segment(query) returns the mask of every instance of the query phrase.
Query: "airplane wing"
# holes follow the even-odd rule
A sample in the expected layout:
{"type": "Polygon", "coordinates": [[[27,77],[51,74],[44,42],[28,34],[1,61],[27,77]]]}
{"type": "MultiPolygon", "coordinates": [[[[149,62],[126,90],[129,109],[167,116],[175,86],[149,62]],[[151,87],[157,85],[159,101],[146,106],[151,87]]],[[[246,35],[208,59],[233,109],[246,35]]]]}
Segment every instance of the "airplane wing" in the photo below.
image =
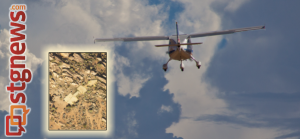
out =
{"type": "Polygon", "coordinates": [[[161,40],[169,40],[169,37],[167,36],[145,36],[143,37],[138,37],[122,38],[97,38],[93,41],[97,42],[101,42],[114,41],[146,41],[161,40]]]}
{"type": "Polygon", "coordinates": [[[193,38],[200,37],[211,36],[218,35],[231,34],[237,32],[247,31],[252,30],[265,29],[265,26],[257,26],[253,27],[241,28],[228,30],[220,31],[208,32],[204,33],[200,33],[188,34],[189,37],[193,38]]]}

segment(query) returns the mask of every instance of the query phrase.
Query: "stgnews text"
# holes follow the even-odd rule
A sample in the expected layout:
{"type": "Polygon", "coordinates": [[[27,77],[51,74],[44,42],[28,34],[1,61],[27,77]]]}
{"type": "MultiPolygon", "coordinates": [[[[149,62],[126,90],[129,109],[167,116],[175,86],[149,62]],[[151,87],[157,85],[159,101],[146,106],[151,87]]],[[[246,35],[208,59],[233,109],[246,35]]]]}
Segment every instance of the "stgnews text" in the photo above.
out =
{"type": "Polygon", "coordinates": [[[10,23],[9,21],[10,31],[9,29],[10,37],[10,43],[9,50],[11,54],[9,61],[9,75],[10,83],[6,86],[6,90],[9,94],[9,99],[11,103],[9,107],[9,114],[4,117],[5,129],[5,133],[6,137],[21,137],[26,132],[26,128],[25,128],[28,123],[28,115],[31,109],[27,106],[26,101],[27,103],[27,97],[25,91],[28,83],[30,83],[32,79],[32,71],[27,67],[25,62],[27,58],[26,57],[25,52],[27,47],[26,44],[26,33],[25,35],[26,27],[26,23],[27,17],[26,13],[27,7],[25,4],[13,4],[9,9],[9,15],[10,23]],[[16,128],[10,128],[14,126],[16,128]]]}

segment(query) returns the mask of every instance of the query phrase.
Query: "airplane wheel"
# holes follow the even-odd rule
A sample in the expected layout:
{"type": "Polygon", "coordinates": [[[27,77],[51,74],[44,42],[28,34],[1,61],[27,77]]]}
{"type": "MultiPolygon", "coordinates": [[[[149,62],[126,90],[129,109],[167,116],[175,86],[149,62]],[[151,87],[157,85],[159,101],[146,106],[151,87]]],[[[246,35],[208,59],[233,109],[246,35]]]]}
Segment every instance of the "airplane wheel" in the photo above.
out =
{"type": "Polygon", "coordinates": [[[165,73],[167,70],[168,69],[164,69],[165,73]]]}
{"type": "Polygon", "coordinates": [[[200,68],[200,66],[196,66],[198,67],[199,70],[200,68]]]}
{"type": "Polygon", "coordinates": [[[182,71],[184,71],[183,67],[181,70],[182,71]]]}

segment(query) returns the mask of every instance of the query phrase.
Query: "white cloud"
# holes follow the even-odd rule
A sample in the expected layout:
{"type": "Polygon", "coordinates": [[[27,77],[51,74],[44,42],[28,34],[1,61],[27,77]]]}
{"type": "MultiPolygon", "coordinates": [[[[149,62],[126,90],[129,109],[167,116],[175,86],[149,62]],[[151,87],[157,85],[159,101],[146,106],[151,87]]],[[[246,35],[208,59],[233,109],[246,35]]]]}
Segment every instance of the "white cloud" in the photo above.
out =
{"type": "Polygon", "coordinates": [[[140,90],[143,86],[146,81],[150,79],[150,76],[145,74],[143,75],[135,73],[130,75],[126,75],[123,73],[123,69],[126,67],[130,67],[131,64],[130,63],[129,59],[124,57],[120,55],[117,55],[115,58],[115,73],[117,73],[117,80],[118,92],[124,96],[128,94],[130,95],[130,97],[136,96],[134,97],[139,97],[139,92],[140,90]]]}
{"type": "Polygon", "coordinates": [[[122,72],[117,75],[118,92],[123,95],[126,96],[124,95],[130,94],[130,97],[137,96],[135,97],[139,97],[139,92],[141,88],[142,88],[144,84],[149,78],[149,77],[144,78],[139,74],[135,74],[131,75],[132,77],[127,76],[122,72]]]}
{"type": "Polygon", "coordinates": [[[37,58],[34,54],[30,53],[28,49],[25,54],[27,58],[26,63],[26,68],[32,69],[30,70],[34,73],[38,67],[40,65],[44,62],[43,61],[41,58],[37,58]]]}
{"type": "Polygon", "coordinates": [[[169,106],[162,105],[160,109],[159,108],[158,113],[169,112],[173,111],[172,110],[172,108],[173,107],[169,106]]]}
{"type": "Polygon", "coordinates": [[[134,137],[138,137],[138,134],[136,130],[137,130],[138,126],[138,124],[134,117],[135,117],[135,112],[130,112],[127,117],[127,124],[128,128],[127,128],[129,135],[133,136],[134,137]]]}
{"type": "MultiPolygon", "coordinates": [[[[219,90],[213,87],[205,80],[203,75],[205,74],[212,58],[218,45],[221,40],[222,36],[216,36],[212,37],[206,37],[204,43],[199,46],[194,46],[194,52],[193,56],[198,60],[202,62],[201,70],[197,70],[195,62],[191,66],[186,67],[184,72],[181,72],[179,68],[179,62],[169,62],[170,71],[166,73],[165,77],[168,81],[164,88],[174,94],[174,100],[180,104],[182,109],[181,117],[187,117],[190,119],[180,119],[179,123],[175,123],[166,129],[168,133],[174,133],[175,136],[180,136],[187,139],[192,138],[224,138],[225,133],[227,136],[225,138],[238,138],[242,137],[246,139],[249,138],[271,138],[276,136],[276,130],[264,128],[249,128],[240,126],[236,127],[226,128],[229,124],[220,125],[212,122],[192,121],[198,117],[209,114],[231,114],[235,113],[227,109],[227,103],[222,99],[218,98],[219,90]],[[237,134],[230,136],[236,132],[243,132],[239,135],[237,134]],[[182,127],[183,127],[190,130],[182,130],[182,127]],[[256,135],[252,135],[252,133],[257,133],[256,135]]],[[[186,33],[199,32],[203,32],[221,30],[222,20],[210,7],[213,2],[222,2],[217,0],[214,1],[210,0],[196,1],[198,0],[177,0],[184,4],[185,10],[177,15],[179,17],[178,22],[183,24],[179,24],[180,30],[186,33]]],[[[226,10],[230,10],[232,12],[238,9],[247,0],[241,0],[237,4],[235,0],[227,0],[228,4],[226,10]]]]}
{"type": "Polygon", "coordinates": [[[9,44],[10,46],[9,39],[9,34],[8,30],[4,29],[5,30],[0,30],[0,49],[1,59],[0,78],[0,110],[6,110],[8,113],[9,109],[10,102],[9,99],[9,94],[10,93],[6,92],[5,86],[8,85],[9,81],[8,74],[9,73],[8,68],[8,59],[10,54],[8,48],[9,50],[9,44]]]}
{"type": "MultiPolygon", "coordinates": [[[[222,112],[226,106],[226,103],[222,100],[216,97],[218,90],[212,87],[203,80],[203,75],[206,71],[211,59],[214,54],[214,51],[218,43],[221,39],[220,35],[215,37],[207,37],[204,44],[198,46],[194,46],[194,56],[197,60],[201,61],[202,65],[200,70],[196,68],[196,64],[192,67],[187,67],[184,72],[181,72],[179,68],[179,62],[170,62],[171,69],[167,72],[165,76],[169,83],[165,86],[165,90],[169,89],[168,90],[172,93],[174,93],[174,100],[180,103],[182,107],[182,117],[193,117],[202,115],[207,114],[216,114],[222,112]]],[[[181,30],[186,33],[199,32],[212,31],[220,29],[221,21],[219,16],[214,12],[209,7],[212,1],[193,1],[183,0],[183,2],[186,10],[179,14],[179,23],[184,23],[183,26],[179,25],[181,30]]]]}
{"type": "MultiPolygon", "coordinates": [[[[64,44],[68,43],[75,44],[89,44],[93,43],[93,36],[97,38],[122,37],[126,37],[130,35],[141,36],[164,35],[165,31],[162,27],[162,22],[167,19],[167,14],[163,12],[163,5],[148,5],[145,1],[131,0],[129,1],[114,0],[110,1],[88,1],[84,2],[78,1],[43,1],[42,4],[31,4],[31,10],[26,14],[30,15],[31,20],[27,20],[27,26],[31,29],[28,34],[28,41],[29,47],[36,48],[29,50],[38,57],[41,57],[40,52],[42,47],[48,44],[64,44]]],[[[155,42],[138,42],[131,47],[129,42],[126,47],[132,57],[130,57],[130,61],[131,65],[144,64],[140,62],[147,58],[158,60],[162,60],[166,54],[159,49],[154,47],[155,42]]],[[[144,82],[145,82],[151,77],[149,76],[137,74],[131,75],[125,75],[121,71],[117,74],[119,78],[117,80],[120,92],[124,95],[128,93],[132,96],[138,96],[138,93],[144,82]]],[[[108,43],[107,42],[94,44],[97,45],[106,45],[110,46],[114,49],[114,43],[108,43]]],[[[142,69],[137,67],[132,69],[132,71],[137,71],[142,69]]],[[[120,63],[116,62],[116,66],[120,66],[120,63]]],[[[145,64],[141,66],[149,66],[145,64]]]]}
{"type": "Polygon", "coordinates": [[[248,1],[250,0],[231,0],[231,2],[230,0],[225,8],[225,10],[231,12],[235,12],[240,6],[244,4],[248,1]]]}
{"type": "Polygon", "coordinates": [[[9,107],[10,103],[9,98],[9,92],[6,92],[5,86],[8,85],[9,82],[8,77],[6,77],[0,76],[0,89],[1,87],[0,96],[0,110],[7,110],[5,111],[9,112],[9,107]]]}
{"type": "Polygon", "coordinates": [[[225,124],[212,122],[200,121],[195,121],[188,119],[184,119],[177,123],[173,123],[172,127],[167,129],[167,133],[172,133],[176,132],[175,136],[180,136],[185,138],[186,139],[193,139],[201,137],[202,138],[207,138],[220,139],[218,138],[227,139],[251,139],[255,138],[266,139],[273,139],[279,135],[283,133],[290,133],[287,131],[283,131],[279,132],[275,129],[261,128],[249,128],[247,127],[230,124],[225,124]],[[177,127],[183,127],[189,130],[182,130],[182,128],[175,128],[177,127]]]}

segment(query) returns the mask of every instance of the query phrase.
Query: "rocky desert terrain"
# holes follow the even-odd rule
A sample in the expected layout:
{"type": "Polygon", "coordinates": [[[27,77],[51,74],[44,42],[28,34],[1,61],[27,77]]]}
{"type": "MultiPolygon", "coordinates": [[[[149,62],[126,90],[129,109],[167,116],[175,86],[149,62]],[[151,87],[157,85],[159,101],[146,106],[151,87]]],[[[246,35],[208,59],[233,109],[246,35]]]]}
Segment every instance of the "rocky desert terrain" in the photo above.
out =
{"type": "Polygon", "coordinates": [[[107,118],[107,103],[106,98],[107,94],[106,87],[106,64],[107,62],[106,53],[98,53],[94,52],[88,53],[65,53],[49,52],[49,117],[49,130],[106,130],[107,124],[106,122],[107,118]]]}

